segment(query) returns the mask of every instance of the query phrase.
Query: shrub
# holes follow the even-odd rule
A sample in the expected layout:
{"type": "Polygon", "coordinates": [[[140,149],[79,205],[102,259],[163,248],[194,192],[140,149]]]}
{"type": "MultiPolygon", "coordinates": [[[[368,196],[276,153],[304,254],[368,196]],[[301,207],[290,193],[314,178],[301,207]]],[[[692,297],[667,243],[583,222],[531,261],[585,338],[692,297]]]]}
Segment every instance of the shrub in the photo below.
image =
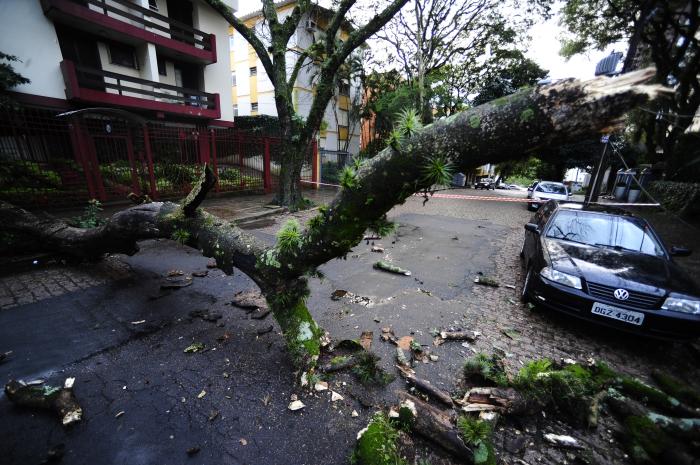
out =
{"type": "Polygon", "coordinates": [[[663,207],[684,217],[689,218],[693,217],[700,213],[700,183],[690,183],[667,181],[655,181],[650,183],[648,190],[654,199],[660,202],[663,207]]]}

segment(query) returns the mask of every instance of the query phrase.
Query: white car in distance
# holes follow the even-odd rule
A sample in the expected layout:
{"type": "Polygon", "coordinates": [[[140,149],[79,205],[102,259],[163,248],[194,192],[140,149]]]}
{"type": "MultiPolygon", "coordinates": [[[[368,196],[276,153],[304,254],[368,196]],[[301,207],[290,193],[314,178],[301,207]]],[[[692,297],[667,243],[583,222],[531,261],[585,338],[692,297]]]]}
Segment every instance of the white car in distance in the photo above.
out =
{"type": "Polygon", "coordinates": [[[557,200],[564,201],[568,200],[571,195],[568,191],[567,187],[563,184],[558,182],[542,181],[536,185],[528,196],[532,199],[528,204],[528,210],[536,210],[543,204],[550,200],[557,200]]]}

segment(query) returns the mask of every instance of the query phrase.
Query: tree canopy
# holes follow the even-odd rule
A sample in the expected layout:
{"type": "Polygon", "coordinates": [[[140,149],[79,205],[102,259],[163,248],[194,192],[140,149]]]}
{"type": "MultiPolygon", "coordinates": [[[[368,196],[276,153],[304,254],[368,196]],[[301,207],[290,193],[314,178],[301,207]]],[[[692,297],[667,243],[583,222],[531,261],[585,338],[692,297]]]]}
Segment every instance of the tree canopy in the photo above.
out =
{"type": "Polygon", "coordinates": [[[562,23],[570,33],[563,43],[562,54],[568,56],[592,50],[600,50],[620,42],[626,42],[627,51],[622,71],[626,72],[650,64],[656,66],[656,81],[671,87],[675,90],[674,96],[639,110],[632,114],[630,121],[633,130],[627,132],[632,144],[643,143],[646,148],[646,161],[653,163],[660,161],[666,162],[668,175],[680,177],[694,177],[700,173],[700,153],[697,148],[699,140],[697,134],[686,134],[700,108],[700,38],[698,34],[700,23],[700,2],[696,0],[596,0],[592,1],[566,0],[562,12],[562,23]],[[696,169],[683,170],[684,166],[696,169]]]}

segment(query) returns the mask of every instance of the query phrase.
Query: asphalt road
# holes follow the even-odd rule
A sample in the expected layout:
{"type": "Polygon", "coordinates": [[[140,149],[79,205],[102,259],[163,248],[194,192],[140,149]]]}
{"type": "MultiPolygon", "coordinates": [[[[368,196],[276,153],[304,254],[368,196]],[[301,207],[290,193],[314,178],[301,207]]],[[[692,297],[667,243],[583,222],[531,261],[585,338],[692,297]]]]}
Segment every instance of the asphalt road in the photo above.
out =
{"type": "MultiPolygon", "coordinates": [[[[65,429],[52,414],[16,408],[0,395],[0,464],[34,464],[42,462],[51,447],[65,445],[63,464],[317,464],[346,463],[354,445],[356,435],[377,408],[394,400],[395,391],[405,386],[399,378],[385,388],[363,387],[348,373],[332,377],[330,386],[344,398],[332,403],[328,391],[311,395],[293,384],[296,377],[274,320],[251,320],[244,310],[229,305],[234,292],[255,288],[251,281],[239,272],[227,277],[217,269],[187,287],[160,295],[160,279],[170,270],[194,271],[206,269],[207,259],[171,241],[146,241],[136,256],[118,258],[132,268],[125,278],[0,311],[0,351],[13,350],[11,358],[0,366],[0,380],[46,378],[50,384],[60,384],[67,375],[76,377],[75,392],[84,409],[84,422],[65,429]],[[193,309],[221,313],[222,318],[214,322],[188,316],[193,309]],[[286,409],[293,393],[307,405],[296,413],[286,409]],[[204,343],[206,351],[190,355],[182,351],[194,342],[204,343]],[[257,335],[271,326],[273,332],[257,335]]],[[[450,391],[458,387],[463,360],[477,349],[455,343],[432,347],[431,329],[480,329],[486,333],[477,348],[488,351],[499,344],[515,354],[514,361],[543,354],[565,355],[575,349],[580,357],[589,356],[593,347],[610,342],[584,333],[581,344],[566,341],[580,336],[550,319],[530,316],[510,299],[518,291],[475,289],[473,281],[476,274],[498,275],[503,283],[517,284],[517,258],[513,251],[529,216],[524,203],[431,199],[424,207],[417,197],[394,209],[389,216],[400,225],[396,234],[374,243],[384,247],[384,253],[371,252],[372,244],[360,243],[345,260],[337,259],[320,268],[326,278],[311,280],[310,309],[317,320],[335,339],[358,338],[363,331],[373,331],[373,350],[382,356],[381,365],[393,373],[395,346],[379,341],[380,328],[391,327],[397,336],[411,336],[439,359],[416,367],[419,375],[450,391]],[[381,257],[413,272],[409,277],[374,270],[372,264],[381,257]],[[502,335],[503,329],[520,323],[521,340],[515,341],[502,335]],[[352,293],[335,301],[330,294],[339,288],[352,293]]],[[[254,232],[268,241],[286,216],[257,226],[254,232]]],[[[432,463],[449,463],[434,455],[432,463]]]]}

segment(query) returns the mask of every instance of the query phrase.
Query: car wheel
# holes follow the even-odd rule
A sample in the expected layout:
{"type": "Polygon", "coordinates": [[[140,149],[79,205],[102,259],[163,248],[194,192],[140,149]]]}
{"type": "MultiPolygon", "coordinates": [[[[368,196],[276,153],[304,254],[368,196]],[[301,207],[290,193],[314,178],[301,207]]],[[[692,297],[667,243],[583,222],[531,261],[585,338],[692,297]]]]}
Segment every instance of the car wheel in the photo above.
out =
{"type": "Polygon", "coordinates": [[[533,267],[529,266],[526,273],[522,289],[520,298],[521,302],[526,303],[530,301],[529,292],[531,284],[531,280],[533,271],[533,267]]]}

